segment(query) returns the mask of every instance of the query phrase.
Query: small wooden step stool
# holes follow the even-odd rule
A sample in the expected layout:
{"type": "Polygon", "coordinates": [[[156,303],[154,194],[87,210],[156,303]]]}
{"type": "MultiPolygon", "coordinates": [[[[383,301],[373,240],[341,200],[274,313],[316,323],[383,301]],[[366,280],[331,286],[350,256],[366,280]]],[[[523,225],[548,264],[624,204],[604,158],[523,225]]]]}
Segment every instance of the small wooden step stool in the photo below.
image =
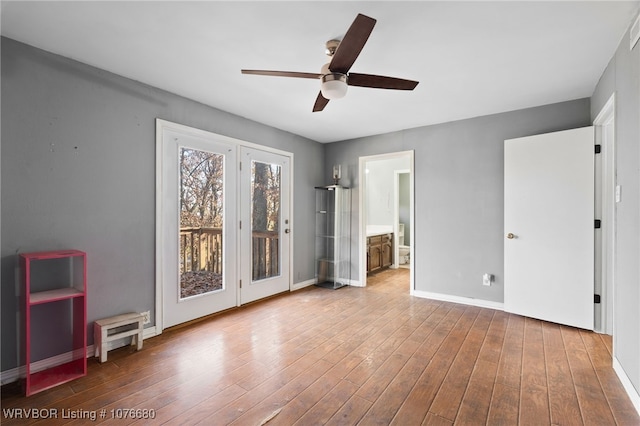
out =
{"type": "Polygon", "coordinates": [[[107,361],[108,342],[130,336],[132,336],[131,346],[136,345],[136,350],[142,349],[143,343],[143,328],[144,316],[140,313],[128,313],[94,321],[94,338],[95,356],[98,357],[101,363],[107,361]],[[120,332],[109,334],[109,332],[120,327],[129,326],[136,325],[136,328],[130,329],[120,332]]]}

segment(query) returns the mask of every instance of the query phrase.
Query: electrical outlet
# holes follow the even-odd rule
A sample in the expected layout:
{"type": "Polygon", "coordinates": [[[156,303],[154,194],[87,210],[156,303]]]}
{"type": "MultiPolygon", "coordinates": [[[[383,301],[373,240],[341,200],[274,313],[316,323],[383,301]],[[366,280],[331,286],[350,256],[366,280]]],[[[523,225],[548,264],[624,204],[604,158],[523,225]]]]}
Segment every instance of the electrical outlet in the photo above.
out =
{"type": "Polygon", "coordinates": [[[144,318],[143,324],[149,324],[151,322],[150,317],[150,311],[146,311],[142,313],[142,314],[144,318]]]}
{"type": "Polygon", "coordinates": [[[486,286],[490,286],[493,279],[493,275],[487,273],[483,275],[483,285],[486,286]]]}

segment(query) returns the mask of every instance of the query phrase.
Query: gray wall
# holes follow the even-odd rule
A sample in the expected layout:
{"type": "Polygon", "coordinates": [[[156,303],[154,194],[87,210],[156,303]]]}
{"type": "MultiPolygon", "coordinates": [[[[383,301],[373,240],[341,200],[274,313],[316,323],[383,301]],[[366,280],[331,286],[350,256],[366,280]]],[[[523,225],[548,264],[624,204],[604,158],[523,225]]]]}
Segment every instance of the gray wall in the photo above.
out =
{"type": "Polygon", "coordinates": [[[612,94],[616,94],[615,111],[617,182],[622,188],[621,202],[616,204],[616,217],[617,225],[615,254],[616,252],[614,295],[614,353],[639,394],[640,392],[640,141],[640,46],[636,45],[633,51],[629,51],[629,33],[622,38],[621,43],[602,76],[592,96],[591,114],[594,119],[612,94]]]}
{"type": "MultiPolygon", "coordinates": [[[[352,237],[358,239],[358,206],[359,200],[358,157],[409,150],[415,150],[415,222],[412,265],[415,269],[416,290],[499,302],[503,302],[503,142],[507,139],[581,127],[590,125],[590,99],[581,99],[573,101],[413,129],[375,136],[328,144],[326,151],[326,164],[342,164],[342,169],[347,171],[343,184],[353,187],[353,212],[352,237]],[[490,287],[482,286],[482,273],[495,274],[495,283],[490,287]]],[[[358,257],[352,255],[352,261],[358,263],[358,257]]],[[[354,268],[356,281],[358,268],[354,268]]]]}
{"type": "Polygon", "coordinates": [[[327,174],[322,171],[323,145],[195,102],[2,37],[2,165],[2,244],[1,367],[3,371],[17,366],[16,275],[17,253],[74,247],[88,253],[88,321],[129,311],[151,311],[154,318],[155,294],[155,119],[160,118],[294,153],[294,283],[314,279],[314,186],[326,181],[327,174]]]}

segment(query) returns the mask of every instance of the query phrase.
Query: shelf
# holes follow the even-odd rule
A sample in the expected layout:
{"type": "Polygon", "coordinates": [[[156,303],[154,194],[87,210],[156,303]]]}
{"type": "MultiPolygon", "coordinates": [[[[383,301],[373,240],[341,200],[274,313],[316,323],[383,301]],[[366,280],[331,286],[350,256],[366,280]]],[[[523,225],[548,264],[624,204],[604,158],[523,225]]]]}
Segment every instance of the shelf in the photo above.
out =
{"type": "Polygon", "coordinates": [[[84,293],[74,288],[60,288],[60,289],[31,293],[29,297],[29,303],[32,305],[51,302],[73,298],[80,297],[84,295],[84,293]]]}
{"type": "Polygon", "coordinates": [[[315,216],[316,223],[315,230],[315,258],[316,264],[315,268],[316,286],[333,289],[344,287],[350,281],[350,223],[349,210],[351,203],[350,189],[337,186],[317,187],[316,195],[315,216]]]}
{"type": "Polygon", "coordinates": [[[47,251],[21,254],[24,258],[32,260],[54,259],[61,258],[66,258],[70,257],[83,256],[84,252],[77,250],[61,250],[57,251],[47,251]]]}
{"type": "Polygon", "coordinates": [[[27,396],[87,375],[86,362],[86,319],[87,315],[86,306],[86,254],[78,250],[59,250],[20,254],[24,292],[22,298],[24,305],[22,343],[22,352],[21,361],[26,366],[25,391],[27,396]],[[42,360],[56,358],[70,361],[35,372],[31,372],[32,359],[42,360]],[[66,357],[68,353],[72,354],[71,358],[66,357]]]}
{"type": "MultiPolygon", "coordinates": [[[[342,261],[340,260],[339,260],[331,258],[319,258],[318,260],[319,262],[323,262],[331,264],[336,264],[342,261]]],[[[343,260],[342,262],[344,262],[343,260]]]]}
{"type": "Polygon", "coordinates": [[[86,365],[84,359],[79,358],[69,362],[46,369],[30,375],[30,384],[29,395],[49,389],[63,383],[68,382],[83,376],[86,374],[86,365]]]}

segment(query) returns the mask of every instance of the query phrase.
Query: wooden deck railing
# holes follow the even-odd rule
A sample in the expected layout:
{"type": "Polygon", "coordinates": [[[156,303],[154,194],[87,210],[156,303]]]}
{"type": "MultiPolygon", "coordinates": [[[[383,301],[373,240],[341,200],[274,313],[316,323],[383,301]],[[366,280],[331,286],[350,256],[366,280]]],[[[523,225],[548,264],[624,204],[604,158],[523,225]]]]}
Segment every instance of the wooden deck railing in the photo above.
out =
{"type": "MultiPolygon", "coordinates": [[[[180,272],[207,271],[222,274],[223,263],[222,250],[222,228],[194,227],[180,228],[180,272]]],[[[278,232],[274,231],[259,232],[255,231],[252,234],[252,280],[257,280],[279,275],[279,237],[278,232]]]]}
{"type": "Polygon", "coordinates": [[[254,281],[279,275],[279,233],[276,231],[264,231],[262,232],[252,231],[252,256],[253,260],[252,269],[252,280],[254,281]]]}
{"type": "Polygon", "coordinates": [[[180,228],[180,272],[208,271],[219,274],[222,274],[222,228],[193,227],[180,228]]]}

